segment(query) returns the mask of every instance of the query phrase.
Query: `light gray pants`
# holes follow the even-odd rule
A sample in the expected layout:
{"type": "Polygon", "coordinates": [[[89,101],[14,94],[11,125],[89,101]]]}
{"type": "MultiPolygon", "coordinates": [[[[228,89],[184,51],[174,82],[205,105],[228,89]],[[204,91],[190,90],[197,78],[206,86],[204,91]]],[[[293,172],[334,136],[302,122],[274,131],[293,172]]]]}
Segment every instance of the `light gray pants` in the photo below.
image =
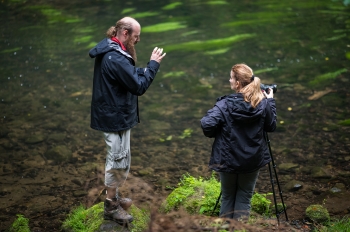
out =
{"type": "Polygon", "coordinates": [[[250,204],[254,191],[259,172],[259,170],[251,173],[237,174],[220,172],[221,191],[222,193],[220,213],[220,217],[231,218],[240,219],[238,218],[246,219],[249,217],[250,213],[251,204],[250,204]]]}
{"type": "Polygon", "coordinates": [[[118,189],[125,181],[129,172],[130,168],[131,157],[130,148],[130,129],[125,131],[115,132],[105,132],[103,133],[107,148],[107,153],[105,167],[105,186],[117,189],[118,194],[118,189]]]}

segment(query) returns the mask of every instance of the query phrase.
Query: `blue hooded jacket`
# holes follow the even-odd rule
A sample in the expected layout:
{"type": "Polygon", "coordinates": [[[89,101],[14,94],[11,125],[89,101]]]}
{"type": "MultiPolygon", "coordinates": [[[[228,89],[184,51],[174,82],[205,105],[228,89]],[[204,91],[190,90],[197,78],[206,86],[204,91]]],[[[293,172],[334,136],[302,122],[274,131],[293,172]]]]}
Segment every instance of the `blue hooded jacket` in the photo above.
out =
{"type": "Polygon", "coordinates": [[[157,61],[152,60],[148,63],[146,68],[136,68],[135,63],[131,56],[119,46],[120,45],[107,37],[90,50],[89,55],[91,58],[95,58],[94,74],[93,81],[93,89],[91,107],[91,128],[101,131],[108,132],[115,132],[129,129],[133,127],[139,122],[138,97],[144,94],[151,84],[155,77],[160,65],[157,61]]]}
{"type": "Polygon", "coordinates": [[[266,141],[264,136],[264,132],[271,132],[275,130],[277,117],[274,98],[264,99],[258,104],[256,108],[253,108],[250,103],[244,101],[243,95],[240,92],[219,98],[214,107],[208,111],[206,115],[201,120],[201,124],[204,135],[208,137],[215,138],[212,148],[212,152],[209,163],[209,167],[213,170],[220,172],[237,173],[247,173],[255,171],[262,167],[271,161],[271,159],[266,141]]]}

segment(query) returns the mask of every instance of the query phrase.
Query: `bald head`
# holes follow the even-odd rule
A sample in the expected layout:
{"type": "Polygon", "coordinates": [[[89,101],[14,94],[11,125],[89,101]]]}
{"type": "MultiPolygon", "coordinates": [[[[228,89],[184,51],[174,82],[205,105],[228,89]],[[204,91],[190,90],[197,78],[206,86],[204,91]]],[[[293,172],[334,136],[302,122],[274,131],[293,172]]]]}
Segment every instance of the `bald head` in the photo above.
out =
{"type": "Polygon", "coordinates": [[[134,18],[129,17],[125,17],[117,21],[115,26],[110,27],[106,33],[106,34],[108,38],[117,37],[121,37],[123,33],[128,32],[126,33],[131,34],[135,31],[139,31],[141,30],[141,26],[140,25],[134,18]]]}

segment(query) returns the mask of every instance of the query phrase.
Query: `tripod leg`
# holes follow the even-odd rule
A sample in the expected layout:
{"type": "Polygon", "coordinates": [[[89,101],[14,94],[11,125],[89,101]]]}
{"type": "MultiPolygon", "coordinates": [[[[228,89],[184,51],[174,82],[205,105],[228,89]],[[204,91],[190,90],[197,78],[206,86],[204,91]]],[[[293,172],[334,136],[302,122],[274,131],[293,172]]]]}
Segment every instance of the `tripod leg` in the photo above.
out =
{"type": "MultiPolygon", "coordinates": [[[[279,182],[276,169],[276,165],[275,165],[271,150],[270,141],[268,137],[268,135],[265,131],[265,138],[268,145],[270,155],[272,164],[273,166],[275,176],[278,187],[279,193],[282,203],[284,214],[285,212],[286,221],[288,221],[288,218],[284,202],[283,198],[282,193],[279,182]]],[[[270,163],[269,162],[269,167],[271,179],[272,179],[272,175],[270,165],[270,163]]],[[[277,207],[275,203],[276,211],[276,217],[277,215],[277,207]]],[[[275,198],[275,195],[274,196],[275,198]]],[[[279,213],[278,214],[279,216],[279,213]]]]}
{"type": "Polygon", "coordinates": [[[217,206],[222,194],[222,193],[221,191],[217,200],[214,208],[211,214],[212,217],[214,212],[215,211],[217,206]]]}
{"type": "Polygon", "coordinates": [[[278,226],[280,222],[279,221],[279,216],[277,206],[276,194],[275,193],[274,182],[272,174],[271,166],[269,162],[268,164],[270,176],[270,179],[272,187],[274,201],[275,207],[276,218],[277,218],[278,224],[278,226]]]}

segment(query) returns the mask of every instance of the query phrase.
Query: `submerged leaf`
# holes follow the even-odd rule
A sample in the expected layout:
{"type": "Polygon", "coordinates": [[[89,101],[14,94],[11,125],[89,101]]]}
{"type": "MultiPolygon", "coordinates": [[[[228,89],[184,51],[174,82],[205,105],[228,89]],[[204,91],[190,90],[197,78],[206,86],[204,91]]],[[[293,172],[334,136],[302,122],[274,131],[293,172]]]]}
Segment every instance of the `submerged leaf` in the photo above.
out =
{"type": "Polygon", "coordinates": [[[131,12],[135,10],[135,8],[127,8],[123,9],[124,10],[120,13],[122,14],[126,14],[131,12]]]}
{"type": "Polygon", "coordinates": [[[333,91],[334,90],[328,89],[321,91],[316,91],[313,95],[308,98],[308,100],[316,100],[333,91]]]}
{"type": "Polygon", "coordinates": [[[167,31],[174,30],[182,28],[186,28],[187,26],[182,24],[179,22],[167,22],[165,23],[161,23],[149,26],[144,27],[142,30],[142,32],[147,32],[151,33],[158,32],[162,32],[167,31]]]}
{"type": "Polygon", "coordinates": [[[239,34],[241,35],[237,35],[225,38],[202,41],[196,40],[198,41],[193,41],[172,45],[164,46],[164,50],[168,52],[171,51],[175,50],[190,51],[204,51],[210,49],[220,48],[225,47],[237,42],[247,39],[251,38],[256,37],[256,34],[239,34]]]}
{"type": "Polygon", "coordinates": [[[224,49],[219,49],[211,51],[204,52],[206,53],[204,54],[212,55],[216,55],[226,53],[228,51],[229,51],[230,48],[222,48],[224,49]]]}
{"type": "Polygon", "coordinates": [[[318,84],[324,81],[331,80],[329,79],[334,79],[339,75],[342,73],[349,71],[345,68],[343,69],[337,70],[337,71],[324,74],[316,77],[314,80],[310,81],[310,84],[313,85],[318,84]]]}
{"type": "Polygon", "coordinates": [[[219,0],[217,1],[208,1],[207,4],[210,5],[224,5],[229,3],[225,1],[221,1],[219,0]]]}
{"type": "Polygon", "coordinates": [[[142,18],[146,17],[155,16],[159,14],[160,13],[152,12],[143,12],[139,13],[131,14],[130,17],[137,18],[142,18]]]}
{"type": "Polygon", "coordinates": [[[163,78],[174,77],[180,77],[185,75],[186,73],[183,71],[178,71],[176,72],[169,72],[163,75],[163,78]]]}
{"type": "Polygon", "coordinates": [[[175,2],[171,3],[161,8],[164,10],[171,10],[176,8],[177,6],[182,5],[182,2],[175,2]]]}
{"type": "Polygon", "coordinates": [[[262,69],[255,71],[254,70],[254,74],[258,74],[268,72],[274,71],[279,69],[276,67],[273,68],[270,68],[262,69]]]}

